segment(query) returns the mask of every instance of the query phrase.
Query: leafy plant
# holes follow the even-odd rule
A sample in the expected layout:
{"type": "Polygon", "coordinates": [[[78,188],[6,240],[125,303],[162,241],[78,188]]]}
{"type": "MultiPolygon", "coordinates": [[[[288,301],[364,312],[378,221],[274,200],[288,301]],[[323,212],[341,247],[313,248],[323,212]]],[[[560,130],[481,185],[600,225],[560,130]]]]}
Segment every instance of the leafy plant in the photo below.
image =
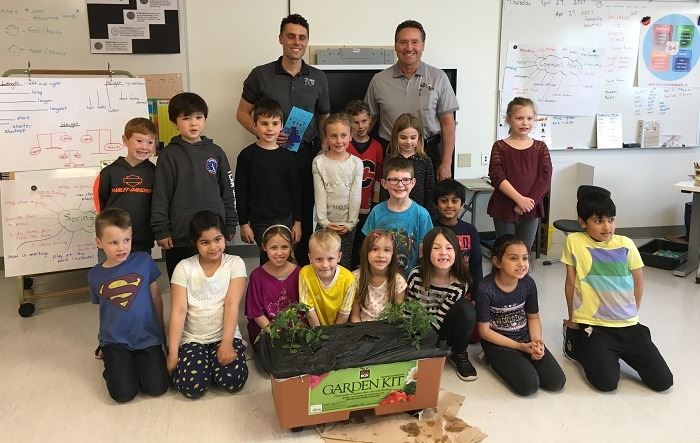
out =
{"type": "Polygon", "coordinates": [[[424,307],[420,302],[409,299],[398,305],[389,303],[379,318],[391,324],[397,325],[397,328],[402,331],[404,336],[416,349],[420,349],[422,339],[426,335],[430,328],[434,317],[428,313],[424,307]]]}
{"type": "Polygon", "coordinates": [[[276,342],[282,342],[281,348],[286,350],[291,354],[298,353],[302,346],[309,346],[316,343],[321,340],[327,340],[329,337],[319,328],[311,327],[305,321],[306,315],[311,307],[303,303],[298,303],[289,306],[281,311],[270,323],[269,327],[271,342],[274,347],[276,342]]]}

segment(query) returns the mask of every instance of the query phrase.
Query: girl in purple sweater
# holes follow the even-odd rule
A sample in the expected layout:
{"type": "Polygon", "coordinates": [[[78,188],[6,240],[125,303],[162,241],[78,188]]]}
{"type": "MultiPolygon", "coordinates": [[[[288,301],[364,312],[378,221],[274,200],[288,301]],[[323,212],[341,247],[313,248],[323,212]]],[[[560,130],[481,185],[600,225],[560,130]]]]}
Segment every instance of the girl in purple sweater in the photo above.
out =
{"type": "Polygon", "coordinates": [[[536,120],[535,104],[528,98],[516,97],[507,105],[506,122],[510,126],[509,135],[506,139],[496,141],[492,147],[489,168],[489,174],[494,190],[486,211],[493,219],[497,238],[505,234],[512,234],[523,241],[530,251],[532,247],[540,219],[545,215],[543,200],[551,186],[552,166],[550,157],[546,143],[530,138],[529,134],[536,120]]]}
{"type": "Polygon", "coordinates": [[[258,353],[258,343],[256,339],[262,330],[268,331],[270,321],[282,310],[292,304],[298,303],[298,281],[300,268],[296,264],[292,248],[292,231],[285,225],[278,224],[267,227],[262,236],[262,248],[267,254],[269,261],[252,271],[250,275],[247,290],[245,308],[245,314],[248,320],[248,328],[249,340],[254,343],[254,348],[258,353]]]}

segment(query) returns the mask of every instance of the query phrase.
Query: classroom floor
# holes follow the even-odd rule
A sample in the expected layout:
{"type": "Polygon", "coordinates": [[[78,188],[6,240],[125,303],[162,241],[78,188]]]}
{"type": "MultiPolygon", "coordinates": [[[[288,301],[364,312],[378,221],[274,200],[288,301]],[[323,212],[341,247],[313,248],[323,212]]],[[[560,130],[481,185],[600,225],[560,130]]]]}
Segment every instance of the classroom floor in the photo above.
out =
{"type": "MultiPolygon", "coordinates": [[[[31,319],[17,316],[16,278],[0,278],[0,442],[82,441],[217,442],[321,441],[313,428],[294,434],[278,428],[271,397],[269,381],[250,361],[251,375],[243,390],[233,395],[213,390],[197,401],[188,400],[173,390],[158,399],[140,396],[128,404],[116,404],[109,398],[102,376],[102,363],[93,358],[98,322],[97,307],[89,303],[87,295],[39,302],[37,311],[31,319]]],[[[554,394],[542,391],[529,398],[520,398],[511,393],[489,368],[476,361],[480,346],[470,346],[470,355],[478,370],[479,380],[469,383],[459,381],[450,365],[445,366],[441,388],[464,395],[466,399],[459,416],[487,433],[491,442],[551,442],[632,441],[637,442],[698,441],[699,424],[700,362],[697,341],[700,336],[700,285],[695,285],[693,276],[679,278],[666,271],[650,268],[645,269],[645,295],[641,312],[642,322],[650,327],[654,340],[674,373],[675,385],[668,392],[659,394],[646,389],[625,364],[618,391],[608,394],[598,393],[588,386],[578,366],[561,355],[561,320],[565,311],[563,292],[563,266],[559,263],[546,267],[537,262],[532,272],[539,289],[540,310],[546,342],[568,376],[564,391],[554,394]]],[[[85,272],[76,272],[35,279],[36,290],[82,284],[85,272]]],[[[251,271],[257,263],[257,258],[248,258],[245,262],[251,271]]],[[[169,297],[165,294],[166,314],[169,297]]]]}

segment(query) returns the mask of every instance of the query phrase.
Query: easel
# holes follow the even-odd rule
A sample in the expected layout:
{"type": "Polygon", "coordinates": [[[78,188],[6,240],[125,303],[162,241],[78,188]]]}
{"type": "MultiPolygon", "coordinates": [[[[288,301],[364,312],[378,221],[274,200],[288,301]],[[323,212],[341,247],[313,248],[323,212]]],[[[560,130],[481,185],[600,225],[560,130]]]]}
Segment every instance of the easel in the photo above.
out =
{"type": "MultiPolygon", "coordinates": [[[[33,276],[30,274],[17,276],[17,289],[19,301],[19,305],[18,312],[21,317],[30,317],[35,311],[34,301],[56,297],[85,293],[90,289],[86,286],[58,291],[48,291],[40,293],[36,293],[30,292],[34,282],[33,276]]],[[[135,78],[130,72],[123,70],[112,70],[108,62],[106,70],[53,69],[39,69],[33,70],[29,61],[26,69],[21,68],[8,70],[3,73],[1,77],[20,76],[26,76],[31,79],[32,74],[37,75],[87,76],[109,76],[109,78],[116,76],[135,78]]],[[[47,275],[59,274],[67,271],[59,271],[40,274],[47,275]]],[[[12,172],[9,178],[14,179],[12,172]]]]}

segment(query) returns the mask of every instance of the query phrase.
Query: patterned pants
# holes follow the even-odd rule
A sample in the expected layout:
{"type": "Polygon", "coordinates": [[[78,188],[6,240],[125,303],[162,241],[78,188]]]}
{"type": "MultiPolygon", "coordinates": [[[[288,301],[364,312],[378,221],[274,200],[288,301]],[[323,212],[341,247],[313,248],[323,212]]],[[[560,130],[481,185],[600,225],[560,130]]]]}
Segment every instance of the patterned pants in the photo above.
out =
{"type": "Polygon", "coordinates": [[[181,345],[178,350],[178,362],[173,375],[174,384],[179,391],[188,398],[199,398],[204,394],[212,383],[230,392],[236,392],[242,388],[248,377],[248,370],[245,359],[245,347],[240,339],[234,338],[233,346],[238,358],[226,366],[221,366],[217,358],[217,352],[220,342],[205,344],[192,342],[181,345]]]}

